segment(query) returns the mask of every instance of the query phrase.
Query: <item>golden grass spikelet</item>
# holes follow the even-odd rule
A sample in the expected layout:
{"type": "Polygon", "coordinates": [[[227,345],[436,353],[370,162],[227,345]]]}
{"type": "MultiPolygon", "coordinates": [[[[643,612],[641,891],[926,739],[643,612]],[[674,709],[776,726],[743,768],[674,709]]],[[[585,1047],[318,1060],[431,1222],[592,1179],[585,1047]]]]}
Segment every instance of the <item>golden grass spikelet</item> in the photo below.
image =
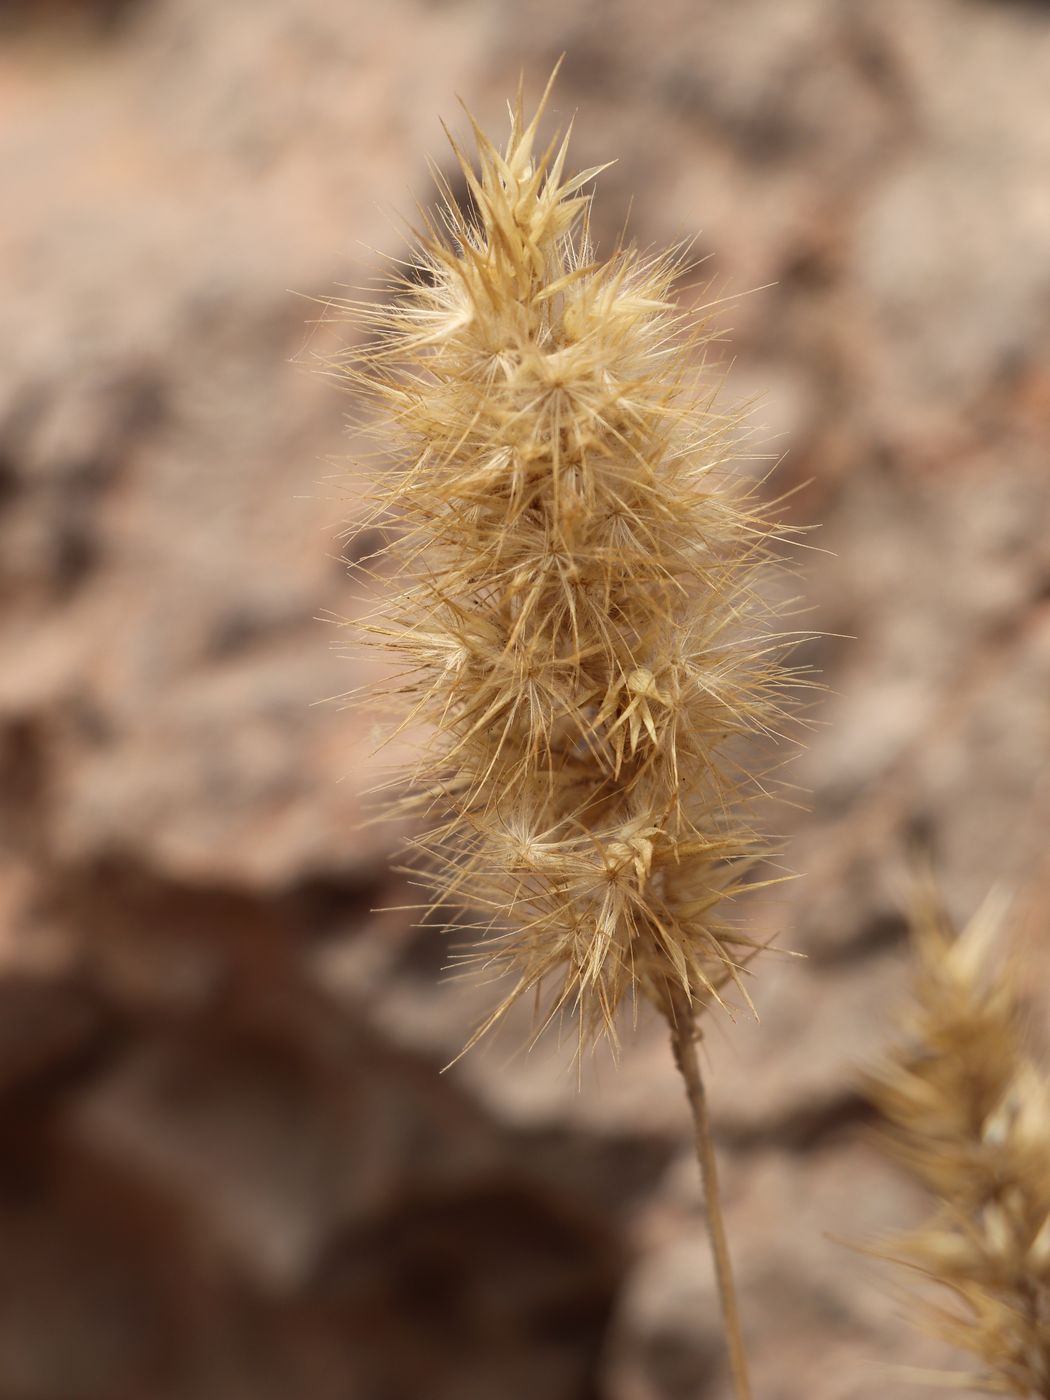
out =
{"type": "Polygon", "coordinates": [[[767,850],[746,812],[767,776],[741,767],[741,736],[781,734],[790,681],[772,609],[756,587],[786,531],[729,459],[740,424],[717,410],[701,364],[712,332],[706,314],[682,311],[672,294],[684,265],[681,250],[653,255],[622,245],[601,262],[590,245],[588,184],[598,171],[566,174],[568,137],[537,150],[539,112],[526,122],[519,96],[502,152],[475,126],[478,170],[452,142],[472,204],[463,210],[439,176],[441,215],[428,216],[395,295],[380,303],[343,304],[369,332],[368,345],[336,366],[379,419],[371,425],[396,456],[375,478],[371,524],[387,530],[386,596],[364,630],[394,658],[397,678],[382,696],[429,737],[399,801],[429,826],[414,842],[450,928],[474,927],[479,939],[466,960],[513,982],[480,1035],[519,997],[554,988],[541,1020],[577,1011],[581,1045],[599,1031],[615,1037],[616,1010],[638,994],[693,1016],[736,984],[757,946],[723,911],[753,881],[752,866],[767,850]]]}
{"type": "Polygon", "coordinates": [[[378,432],[396,457],[375,479],[371,524],[389,531],[384,552],[400,583],[363,627],[399,666],[383,703],[402,702],[404,728],[420,726],[428,736],[411,774],[399,778],[399,805],[431,823],[415,844],[449,926],[480,934],[469,960],[515,981],[481,1033],[518,998],[554,986],[546,1018],[574,1008],[583,1041],[602,1029],[615,1039],[616,1008],[639,993],[666,1009],[680,993],[691,1013],[721,999],[757,947],[721,910],[749,885],[752,863],[767,851],[744,812],[764,776],[740,769],[737,740],[746,734],[779,734],[789,674],[756,582],[785,532],[727,460],[738,423],[716,410],[700,364],[711,333],[706,315],[682,311],[671,294],[683,267],[681,251],[651,255],[623,245],[599,261],[587,233],[591,171],[566,175],[567,137],[537,153],[539,111],[526,123],[519,94],[503,152],[475,127],[478,171],[452,142],[473,206],[461,210],[444,180],[440,218],[428,218],[394,296],[376,304],[344,304],[370,332],[368,346],[336,367],[379,413],[378,432]]]}
{"type": "MultiPolygon", "coordinates": [[[[735,1396],[750,1397],[697,1044],[696,1017],[733,988],[749,1004],[742,973],[760,946],[726,911],[739,894],[764,884],[754,867],[772,853],[750,814],[755,798],[766,798],[772,774],[755,767],[754,739],[779,740],[801,677],[786,664],[787,635],[761,586],[788,533],[749,475],[732,464],[742,438],[741,419],[718,411],[703,364],[712,333],[708,313],[681,309],[673,294],[686,266],[684,249],[651,255],[622,243],[602,261],[590,243],[588,185],[599,170],[567,175],[568,137],[539,150],[536,137],[544,105],[526,122],[520,92],[502,152],[475,126],[477,170],[453,141],[471,207],[462,209],[440,175],[441,214],[423,217],[411,259],[385,301],[341,304],[367,333],[365,347],[333,366],[365,403],[388,460],[374,481],[372,514],[357,529],[379,527],[385,538],[379,608],[358,626],[391,656],[395,678],[381,691],[382,708],[402,707],[399,728],[424,735],[416,762],[389,785],[396,809],[413,817],[415,858],[447,927],[475,931],[465,964],[510,977],[510,988],[469,1044],[526,994],[538,1001],[537,1036],[554,1018],[575,1013],[580,1047],[604,1032],[614,1044],[620,1006],[647,998],[666,1017],[693,1118],[735,1396]]],[[[356,565],[371,580],[376,570],[371,558],[356,565]]]]}
{"type": "Polygon", "coordinates": [[[901,1040],[881,1070],[868,1079],[869,1094],[889,1124],[891,1149],[937,1199],[936,1211],[919,1228],[894,1240],[884,1252],[947,1288],[952,1300],[943,1305],[923,1301],[922,1314],[934,1332],[978,1358],[982,1370],[964,1381],[989,1393],[1050,1397],[1050,1090],[1025,1053],[1018,1012],[1016,966],[992,967],[992,952],[1001,930],[1002,908],[992,899],[959,935],[954,931],[931,889],[916,910],[914,995],[901,1040]]]}

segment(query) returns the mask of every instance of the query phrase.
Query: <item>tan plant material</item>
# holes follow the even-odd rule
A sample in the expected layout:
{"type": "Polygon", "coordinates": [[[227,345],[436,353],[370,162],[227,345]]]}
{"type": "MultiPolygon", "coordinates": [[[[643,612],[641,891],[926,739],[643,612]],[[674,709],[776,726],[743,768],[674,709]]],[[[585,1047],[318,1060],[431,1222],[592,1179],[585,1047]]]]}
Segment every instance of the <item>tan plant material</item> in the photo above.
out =
{"type": "Polygon", "coordinates": [[[761,779],[741,768],[738,736],[781,730],[785,673],[777,659],[784,646],[755,582],[784,531],[727,459],[734,422],[717,412],[701,366],[711,327],[671,299],[683,258],[622,247],[599,263],[588,238],[588,172],[566,177],[567,141],[535,155],[538,114],[525,125],[519,102],[503,154],[477,130],[479,171],[455,148],[473,205],[461,210],[443,184],[442,227],[429,220],[394,300],[354,309],[372,331],[370,349],[341,366],[351,385],[381,407],[379,432],[397,455],[375,480],[376,518],[392,524],[386,559],[401,581],[366,627],[400,663],[400,683],[382,693],[427,734],[407,802],[434,820],[417,844],[442,908],[484,916],[477,962],[515,977],[492,1022],[517,998],[553,983],[553,1011],[577,1009],[583,1037],[600,1030],[615,1038],[617,1007],[640,991],[664,1008],[672,988],[695,1010],[720,1001],[729,982],[747,999],[740,973],[757,944],[722,912],[749,884],[763,841],[747,818],[745,800],[761,779]]]}
{"type": "Polygon", "coordinates": [[[1002,921],[1000,905],[992,899],[961,933],[956,933],[931,889],[922,897],[914,923],[915,967],[913,995],[902,1036],[880,1071],[868,1079],[869,1094],[889,1124],[889,1140],[896,1155],[936,1198],[934,1213],[918,1228],[893,1240],[884,1251],[949,1292],[946,1303],[920,1299],[920,1314],[935,1333],[976,1356],[981,1369],[961,1382],[991,1393],[1050,1398],[1050,1091],[1026,1053],[1018,1005],[1016,963],[993,964],[1002,921]]]}
{"type": "Polygon", "coordinates": [[[339,365],[350,386],[366,398],[393,457],[375,478],[373,524],[388,530],[385,567],[398,579],[364,627],[394,658],[398,676],[382,702],[400,701],[404,725],[426,735],[416,766],[398,779],[401,805],[426,821],[415,847],[447,926],[477,934],[466,960],[511,982],[475,1040],[519,998],[534,994],[541,1007],[537,1031],[565,1013],[576,1014],[580,1047],[600,1033],[616,1041],[619,1007],[648,998],[669,1019],[678,1060],[699,1087],[694,1026],[697,1014],[735,992],[748,1003],[743,970],[760,945],[728,912],[738,895],[762,882],[753,868],[768,848],[749,811],[768,785],[745,739],[782,735],[791,683],[774,609],[759,586],[786,533],[751,478],[731,461],[741,445],[740,422],[717,410],[704,359],[712,334],[709,315],[677,305],[673,289],[686,269],[684,249],[651,254],[623,244],[599,261],[588,233],[591,171],[567,174],[567,138],[537,147],[539,112],[526,122],[520,94],[502,152],[475,126],[478,169],[452,142],[470,201],[462,208],[440,176],[441,213],[424,221],[409,263],[385,302],[345,305],[370,332],[366,348],[339,365]]]}

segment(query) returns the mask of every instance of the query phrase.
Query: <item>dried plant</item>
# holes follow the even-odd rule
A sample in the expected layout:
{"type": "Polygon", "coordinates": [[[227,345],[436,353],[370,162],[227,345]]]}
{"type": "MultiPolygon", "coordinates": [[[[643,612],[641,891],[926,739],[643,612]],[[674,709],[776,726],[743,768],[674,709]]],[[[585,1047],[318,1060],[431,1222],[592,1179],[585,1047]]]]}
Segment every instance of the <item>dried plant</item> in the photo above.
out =
{"type": "Polygon", "coordinates": [[[478,171],[452,142],[470,199],[462,208],[440,176],[441,214],[428,216],[391,299],[345,306],[369,330],[368,348],[338,365],[352,387],[368,400],[394,458],[375,480],[374,524],[387,528],[386,565],[399,581],[365,629],[396,658],[398,677],[382,698],[401,701],[403,722],[427,735],[417,765],[398,782],[400,807],[426,819],[414,845],[448,927],[476,931],[469,962],[511,976],[511,988],[476,1034],[485,1033],[519,997],[538,997],[538,1031],[564,1013],[576,1014],[580,1047],[601,1033],[616,1041],[618,1009],[646,998],[666,1016],[693,1110],[738,1396],[748,1391],[696,1047],[698,1014],[736,992],[749,1005],[743,972],[760,944],[724,912],[739,894],[761,882],[753,869],[768,847],[748,812],[767,775],[745,767],[745,736],[781,734],[789,681],[773,607],[757,588],[785,533],[747,475],[731,466],[740,422],[716,410],[702,361],[712,335],[707,314],[683,310],[672,297],[685,252],[650,254],[622,245],[600,262],[590,242],[588,185],[598,170],[566,175],[567,137],[537,151],[537,115],[525,122],[520,93],[502,153],[475,125],[478,171]]]}
{"type": "Polygon", "coordinates": [[[915,923],[915,970],[913,998],[902,1037],[883,1068],[869,1079],[869,1094],[890,1125],[890,1142],[896,1155],[937,1199],[936,1211],[920,1227],[896,1240],[884,1251],[950,1292],[945,1305],[922,1300],[920,1313],[935,1333],[976,1356],[982,1369],[961,1382],[991,1393],[1050,1397],[1050,1091],[1026,1054],[1018,1010],[1016,966],[1008,963],[994,969],[992,955],[1001,927],[1000,905],[990,900],[964,931],[957,935],[931,889],[922,896],[915,923]]]}

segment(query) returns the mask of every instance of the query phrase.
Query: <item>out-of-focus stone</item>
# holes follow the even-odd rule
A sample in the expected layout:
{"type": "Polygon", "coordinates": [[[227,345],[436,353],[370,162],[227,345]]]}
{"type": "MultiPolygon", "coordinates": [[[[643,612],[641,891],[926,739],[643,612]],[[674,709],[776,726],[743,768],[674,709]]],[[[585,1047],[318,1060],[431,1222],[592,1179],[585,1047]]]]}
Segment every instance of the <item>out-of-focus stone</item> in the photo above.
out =
{"type": "Polygon", "coordinates": [[[1050,21],[1040,6],[967,0],[861,7],[839,0],[687,0],[356,6],[277,0],[8,3],[0,27],[0,252],[0,1005],[0,1390],[21,1400],[275,1400],[416,1399],[665,1400],[727,1391],[684,1103],[657,1020],[625,1028],[622,1061],[573,1062],[572,1027],[523,1054],[529,1015],[440,1075],[492,1004],[494,988],[443,980],[444,936],[412,926],[420,892],[388,872],[397,830],[358,823],[399,749],[376,753],[371,722],[317,701],[380,679],[379,667],[329,647],[346,635],[314,619],[360,615],[370,598],[344,577],[337,526],[362,510],[356,406],[311,371],[346,338],[338,311],[288,294],[351,295],[401,243],[386,210],[429,199],[425,155],[451,173],[436,117],[465,133],[456,91],[495,129],[522,65],[531,92],[564,49],[551,124],[576,116],[580,164],[621,158],[601,182],[593,229],[609,248],[633,197],[632,228],[642,244],[696,236],[718,298],[734,331],[730,397],[762,395],[790,520],[823,522],[800,555],[805,626],[825,631],[798,655],[825,675],[808,756],[791,770],[812,807],[783,817],[785,866],[808,874],[752,903],[754,925],[809,961],[759,960],[751,989],[762,1020],[710,1018],[704,1050],[759,1393],[816,1400],[885,1395],[891,1383],[877,1359],[939,1360],[904,1329],[857,1259],[825,1238],[900,1224],[917,1203],[850,1131],[861,1112],[850,1079],[901,995],[908,856],[929,846],[960,916],[1001,876],[1031,893],[1033,987],[1047,958],[1048,581],[1047,103],[1050,21]]]}

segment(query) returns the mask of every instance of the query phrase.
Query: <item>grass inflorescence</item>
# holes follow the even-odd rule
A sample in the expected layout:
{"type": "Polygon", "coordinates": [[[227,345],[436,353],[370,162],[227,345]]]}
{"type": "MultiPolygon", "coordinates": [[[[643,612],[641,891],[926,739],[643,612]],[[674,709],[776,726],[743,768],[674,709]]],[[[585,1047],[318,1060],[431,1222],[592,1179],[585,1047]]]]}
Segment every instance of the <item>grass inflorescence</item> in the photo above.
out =
{"type": "Polygon", "coordinates": [[[942,1291],[943,1301],[922,1297],[919,1312],[932,1331],[977,1358],[978,1370],[957,1379],[964,1385],[993,1393],[1027,1397],[1050,1397],[1050,1087],[1027,1053],[1019,1009],[1017,965],[994,956],[1001,929],[1001,909],[991,900],[961,933],[955,930],[931,889],[916,912],[913,996],[900,1041],[868,1083],[870,1096],[888,1123],[891,1150],[936,1199],[933,1212],[918,1228],[893,1240],[882,1252],[912,1267],[942,1291]]]}
{"type": "Polygon", "coordinates": [[[744,970],[763,945],[730,912],[737,896],[768,881],[756,866],[772,854],[753,812],[778,777],[753,744],[782,740],[799,677],[763,579],[790,533],[739,456],[744,437],[740,415],[719,410],[705,355],[714,337],[710,312],[682,307],[674,293],[689,263],[686,249],[649,253],[622,242],[602,260],[591,243],[589,187],[598,169],[567,173],[568,137],[537,146],[541,109],[526,122],[520,94],[502,151],[475,125],[477,166],[452,142],[468,197],[463,208],[439,176],[440,212],[424,219],[411,255],[384,301],[345,306],[367,333],[364,347],[336,367],[367,404],[388,458],[373,484],[372,526],[386,530],[383,601],[363,629],[393,657],[394,679],[382,689],[383,707],[399,701],[402,727],[424,736],[416,763],[397,779],[398,804],[416,820],[414,846],[443,922],[476,935],[465,960],[511,981],[474,1040],[523,996],[538,999],[537,1033],[561,1015],[575,1015],[580,1048],[601,1035],[616,1043],[619,1009],[648,999],[667,1019],[692,1108],[736,1394],[749,1394],[696,1045],[698,1014],[748,997],[744,970]]]}
{"type": "Polygon", "coordinates": [[[694,1011],[720,1001],[730,983],[748,1000],[740,972],[758,945],[723,911],[749,885],[766,846],[747,814],[763,776],[741,768],[740,735],[781,733],[787,680],[773,609],[756,585],[786,532],[730,458],[740,424],[717,410],[703,361],[712,332],[708,315],[681,309],[672,293],[685,265],[682,250],[652,255],[624,245],[599,262],[589,239],[589,184],[597,171],[566,174],[567,138],[536,153],[538,114],[526,124],[519,100],[502,153],[476,128],[478,169],[455,147],[471,203],[461,210],[444,183],[440,218],[428,219],[392,299],[357,311],[370,330],[369,349],[341,366],[353,387],[371,400],[394,458],[375,481],[375,519],[388,525],[387,564],[400,580],[365,629],[395,657],[398,679],[384,691],[428,739],[400,794],[430,825],[415,841],[450,926],[482,928],[471,960],[514,979],[483,1031],[518,997],[554,986],[544,1020],[568,1009],[578,1011],[581,1043],[600,1030],[615,1038],[617,1008],[640,993],[665,1009],[671,999],[694,1011]]]}

